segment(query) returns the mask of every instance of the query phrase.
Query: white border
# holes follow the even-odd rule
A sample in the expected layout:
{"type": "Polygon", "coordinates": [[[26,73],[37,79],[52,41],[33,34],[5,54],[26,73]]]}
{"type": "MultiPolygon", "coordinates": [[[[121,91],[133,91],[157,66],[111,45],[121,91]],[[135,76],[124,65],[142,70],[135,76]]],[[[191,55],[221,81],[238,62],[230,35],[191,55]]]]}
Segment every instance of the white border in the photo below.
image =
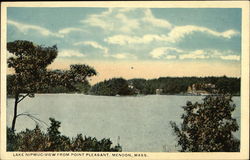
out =
{"type": "MultiPolygon", "coordinates": [[[[143,159],[147,160],[152,159],[156,160],[165,159],[248,159],[249,155],[249,2],[247,1],[203,1],[205,2],[197,1],[190,1],[186,2],[182,1],[178,2],[170,1],[149,1],[141,2],[143,1],[135,2],[113,1],[109,2],[104,2],[3,2],[1,8],[1,146],[0,159],[62,159],[124,159],[122,160],[131,159],[135,159],[137,158],[123,157],[79,157],[69,157],[57,156],[56,158],[50,157],[41,156],[37,157],[26,157],[28,156],[20,157],[13,157],[13,153],[21,153],[19,152],[6,152],[6,92],[6,44],[6,23],[7,15],[6,8],[9,7],[79,7],[125,7],[148,8],[242,8],[242,41],[241,74],[241,152],[237,153],[227,153],[223,152],[209,153],[173,153],[151,152],[146,152],[149,157],[136,159],[143,159]]],[[[69,152],[45,152],[48,153],[71,153],[69,152]]],[[[45,153],[43,152],[28,152],[31,153],[45,153]]],[[[134,153],[132,152],[121,152],[124,153],[134,153]]]]}

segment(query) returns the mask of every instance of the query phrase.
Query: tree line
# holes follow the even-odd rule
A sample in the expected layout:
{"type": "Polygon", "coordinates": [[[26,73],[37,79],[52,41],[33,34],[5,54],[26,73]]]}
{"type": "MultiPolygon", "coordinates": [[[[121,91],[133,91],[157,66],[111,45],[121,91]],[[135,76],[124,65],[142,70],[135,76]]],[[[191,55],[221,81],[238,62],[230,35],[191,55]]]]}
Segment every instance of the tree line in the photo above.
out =
{"type": "MultiPolygon", "coordinates": [[[[156,79],[150,79],[148,80],[140,78],[131,79],[127,80],[123,78],[114,78],[102,81],[92,86],[90,84],[88,81],[80,82],[73,82],[72,85],[74,87],[69,87],[62,85],[53,85],[48,83],[46,88],[38,89],[36,93],[81,93],[95,95],[104,95],[108,96],[123,95],[134,95],[139,93],[145,95],[155,94],[157,89],[162,89],[162,94],[186,94],[188,87],[194,84],[199,87],[199,84],[214,84],[217,91],[221,93],[228,93],[239,96],[240,94],[240,78],[228,77],[224,76],[218,77],[210,76],[212,77],[163,77],[156,79]]],[[[14,94],[12,83],[14,76],[9,74],[7,77],[7,92],[9,96],[13,96],[14,94]]],[[[203,89],[211,93],[211,88],[197,88],[199,89],[203,89]]],[[[61,71],[56,70],[51,72],[61,72],[61,71]]]]}
{"type": "Polygon", "coordinates": [[[149,79],[149,80],[137,78],[138,79],[132,79],[126,80],[122,78],[114,78],[100,82],[96,84],[91,87],[89,93],[95,95],[105,95],[109,96],[120,95],[125,95],[144,94],[142,95],[156,94],[156,89],[162,89],[162,94],[185,94],[189,86],[196,84],[198,89],[203,89],[212,93],[211,88],[199,87],[202,84],[213,84],[217,93],[229,93],[233,95],[240,95],[240,78],[235,78],[223,76],[221,77],[216,77],[212,76],[210,77],[161,77],[157,79],[149,79]]]}

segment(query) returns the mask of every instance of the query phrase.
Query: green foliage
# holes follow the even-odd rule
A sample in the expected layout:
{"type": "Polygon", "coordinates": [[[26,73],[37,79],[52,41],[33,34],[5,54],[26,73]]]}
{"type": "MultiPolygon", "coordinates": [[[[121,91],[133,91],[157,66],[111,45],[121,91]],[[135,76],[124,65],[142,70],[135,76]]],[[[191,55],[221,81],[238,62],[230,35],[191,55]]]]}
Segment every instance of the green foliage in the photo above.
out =
{"type": "Polygon", "coordinates": [[[204,99],[203,103],[194,103],[188,102],[183,108],[185,112],[182,116],[183,121],[180,128],[174,122],[170,122],[173,129],[178,138],[178,143],[181,147],[181,152],[240,152],[240,141],[234,137],[232,133],[240,129],[235,119],[231,117],[236,105],[232,104],[232,95],[218,95],[216,96],[208,96],[204,99]]]}
{"type": "Polygon", "coordinates": [[[63,142],[60,131],[58,130],[60,127],[60,125],[61,123],[52,118],[50,118],[51,124],[51,125],[48,129],[47,131],[49,142],[51,142],[49,146],[47,146],[49,147],[45,149],[48,151],[60,151],[60,148],[65,148],[64,145],[66,143],[70,140],[65,138],[63,142]],[[61,143],[62,142],[64,143],[61,143]]]}
{"type": "Polygon", "coordinates": [[[162,94],[185,94],[189,86],[196,84],[197,89],[205,90],[212,93],[212,88],[208,88],[200,87],[204,84],[214,84],[216,89],[218,93],[229,93],[233,95],[240,95],[240,78],[231,78],[225,76],[221,77],[163,77],[156,79],[148,79],[150,80],[142,79],[128,79],[126,83],[124,79],[122,80],[117,79],[119,78],[115,78],[98,83],[91,88],[91,94],[98,95],[116,95],[122,88],[116,83],[121,83],[120,85],[124,84],[125,86],[128,84],[133,86],[133,89],[130,88],[123,93],[127,93],[123,95],[131,95],[135,94],[135,89],[139,90],[140,94],[144,94],[146,95],[151,94],[155,94],[157,89],[161,89],[163,90],[162,94]]]}
{"type": "Polygon", "coordinates": [[[132,94],[132,90],[128,87],[128,81],[122,78],[111,78],[113,79],[106,80],[102,82],[96,84],[91,88],[90,93],[96,95],[105,95],[109,96],[122,95],[130,95],[132,94]]]}
{"type": "Polygon", "coordinates": [[[121,151],[122,148],[121,147],[119,144],[113,147],[110,145],[112,145],[112,141],[111,143],[110,139],[105,139],[105,138],[99,141],[95,138],[90,137],[86,137],[86,136],[83,138],[82,134],[78,134],[77,137],[73,138],[72,141],[72,151],[91,151],[89,152],[98,151],[103,151],[101,152],[109,151],[114,152],[121,151]],[[83,144],[85,145],[82,145],[83,144]]]}
{"type": "MultiPolygon", "coordinates": [[[[156,79],[147,80],[143,85],[144,87],[142,91],[143,94],[155,94],[156,89],[163,89],[163,94],[175,94],[186,93],[188,86],[190,86],[193,84],[210,83],[215,85],[219,93],[229,93],[235,95],[239,95],[240,93],[240,78],[231,78],[224,76],[222,77],[163,77],[156,79]]],[[[210,91],[210,90],[205,89],[205,90],[210,91]]],[[[137,85],[134,86],[137,88],[137,85]]]]}
{"type": "Polygon", "coordinates": [[[52,63],[57,56],[58,51],[56,46],[48,47],[41,46],[37,45],[32,42],[21,40],[16,41],[7,43],[7,49],[12,56],[9,57],[7,61],[9,68],[13,68],[15,72],[13,75],[8,75],[7,80],[7,92],[9,96],[13,96],[15,98],[14,109],[14,114],[12,124],[12,129],[14,132],[17,116],[17,106],[22,100],[28,96],[30,97],[34,97],[34,93],[46,93],[50,92],[54,90],[58,91],[64,91],[66,90],[72,92],[74,91],[81,92],[79,89],[81,84],[84,86],[88,85],[87,78],[93,76],[97,74],[94,68],[87,65],[81,64],[70,65],[70,70],[62,71],[58,70],[52,71],[47,71],[47,66],[52,63]]]}
{"type": "Polygon", "coordinates": [[[71,65],[71,69],[66,71],[58,70],[48,71],[44,77],[43,81],[46,86],[45,88],[38,91],[40,93],[87,93],[90,88],[90,85],[87,79],[87,78],[91,76],[96,75],[96,71],[91,67],[87,65],[71,65]],[[79,67],[78,71],[72,67],[72,66],[77,67],[79,67]]]}
{"type": "Polygon", "coordinates": [[[75,64],[70,66],[70,70],[55,70],[46,72],[46,74],[44,77],[43,81],[46,86],[47,86],[44,90],[40,90],[40,93],[52,93],[53,89],[56,93],[59,93],[58,90],[60,91],[71,92],[82,92],[81,88],[87,87],[89,84],[87,80],[88,77],[93,76],[97,74],[94,68],[84,64],[75,64]]]}
{"type": "Polygon", "coordinates": [[[17,140],[16,135],[11,128],[7,128],[7,151],[12,151],[17,150],[17,146],[16,143],[17,145],[17,140]]]}
{"type": "Polygon", "coordinates": [[[112,143],[109,139],[105,139],[105,138],[99,141],[95,138],[90,137],[86,137],[85,135],[84,139],[81,133],[71,139],[69,137],[62,135],[61,134],[59,130],[60,126],[60,122],[52,118],[50,118],[50,122],[51,122],[50,126],[47,130],[47,133],[43,133],[39,127],[38,125],[32,130],[26,129],[26,131],[23,131],[19,133],[15,133],[9,128],[7,128],[7,150],[10,151],[110,151],[114,152],[121,151],[123,150],[119,144],[113,147],[112,148],[112,143]]]}
{"type": "Polygon", "coordinates": [[[77,83],[74,85],[77,91],[77,93],[83,93],[87,94],[91,87],[90,83],[87,81],[86,81],[82,83],[77,83]]]}
{"type": "Polygon", "coordinates": [[[9,42],[7,44],[7,49],[13,56],[9,57],[7,61],[8,66],[9,68],[13,68],[15,72],[15,74],[10,77],[8,82],[9,88],[12,88],[12,92],[15,96],[15,94],[24,93],[33,93],[43,87],[42,78],[42,77],[46,72],[46,67],[53,62],[57,55],[57,46],[47,47],[40,46],[28,41],[24,41],[18,40],[19,41],[9,42]]]}
{"type": "Polygon", "coordinates": [[[145,88],[146,82],[148,80],[144,79],[136,78],[138,79],[132,79],[128,80],[128,83],[132,84],[135,88],[141,91],[145,88]]]}
{"type": "Polygon", "coordinates": [[[46,138],[44,134],[44,132],[43,134],[38,126],[36,126],[35,129],[32,130],[26,129],[26,131],[23,131],[17,134],[16,134],[9,128],[7,128],[7,151],[42,151],[43,147],[44,149],[46,145],[46,138]]]}
{"type": "Polygon", "coordinates": [[[84,82],[86,81],[86,77],[88,77],[95,76],[97,73],[94,68],[84,64],[73,64],[75,65],[71,65],[70,68],[69,74],[74,81],[77,82],[84,82]]]}
{"type": "Polygon", "coordinates": [[[232,80],[232,79],[225,76],[224,76],[219,79],[218,80],[216,83],[217,88],[219,89],[221,93],[225,93],[238,94],[239,96],[240,92],[240,80],[232,80]]]}

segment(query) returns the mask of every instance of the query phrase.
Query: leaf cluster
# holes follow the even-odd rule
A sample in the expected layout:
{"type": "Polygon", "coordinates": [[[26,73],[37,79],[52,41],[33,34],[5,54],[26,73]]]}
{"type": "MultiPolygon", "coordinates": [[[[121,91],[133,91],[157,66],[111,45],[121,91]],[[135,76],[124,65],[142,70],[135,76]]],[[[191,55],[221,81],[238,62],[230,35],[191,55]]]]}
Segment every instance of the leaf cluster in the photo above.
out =
{"type": "Polygon", "coordinates": [[[37,124],[33,130],[27,129],[18,133],[14,133],[10,128],[7,128],[7,150],[10,151],[110,151],[115,152],[123,150],[119,144],[113,147],[110,139],[106,139],[98,140],[95,138],[83,136],[79,133],[76,137],[70,138],[61,134],[59,130],[61,123],[50,117],[50,126],[45,134],[37,124]]]}
{"type": "Polygon", "coordinates": [[[37,91],[42,85],[42,77],[46,72],[46,67],[53,62],[56,57],[58,52],[56,46],[48,47],[41,46],[37,45],[32,42],[20,40],[15,41],[7,43],[7,48],[8,52],[12,55],[8,58],[7,63],[9,68],[13,68],[15,72],[15,74],[11,76],[11,77],[7,83],[11,83],[10,87],[11,87],[13,92],[16,93],[33,93],[37,91]]]}
{"type": "Polygon", "coordinates": [[[183,108],[185,112],[181,117],[183,121],[179,128],[176,123],[170,122],[175,134],[178,138],[178,145],[182,147],[180,151],[185,152],[234,152],[239,151],[240,141],[234,137],[232,133],[239,129],[236,119],[232,118],[232,113],[236,107],[232,102],[232,95],[217,95],[215,96],[208,96],[204,98],[203,103],[194,103],[188,102],[183,108]]]}

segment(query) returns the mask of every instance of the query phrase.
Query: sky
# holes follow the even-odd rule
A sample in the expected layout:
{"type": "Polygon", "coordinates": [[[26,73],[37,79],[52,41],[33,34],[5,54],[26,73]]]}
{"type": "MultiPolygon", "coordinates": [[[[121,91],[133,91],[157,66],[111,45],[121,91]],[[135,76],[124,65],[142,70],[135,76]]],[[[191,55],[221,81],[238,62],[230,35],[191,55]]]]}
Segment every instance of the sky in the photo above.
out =
{"type": "Polygon", "coordinates": [[[94,67],[99,74],[89,80],[92,84],[107,79],[115,77],[134,78],[145,78],[147,79],[170,76],[221,76],[240,77],[241,57],[241,9],[237,8],[85,8],[60,8],[9,7],[7,10],[7,41],[10,42],[16,40],[28,40],[40,45],[47,46],[57,45],[58,49],[58,56],[48,69],[67,69],[70,64],[87,64],[94,67]]]}

